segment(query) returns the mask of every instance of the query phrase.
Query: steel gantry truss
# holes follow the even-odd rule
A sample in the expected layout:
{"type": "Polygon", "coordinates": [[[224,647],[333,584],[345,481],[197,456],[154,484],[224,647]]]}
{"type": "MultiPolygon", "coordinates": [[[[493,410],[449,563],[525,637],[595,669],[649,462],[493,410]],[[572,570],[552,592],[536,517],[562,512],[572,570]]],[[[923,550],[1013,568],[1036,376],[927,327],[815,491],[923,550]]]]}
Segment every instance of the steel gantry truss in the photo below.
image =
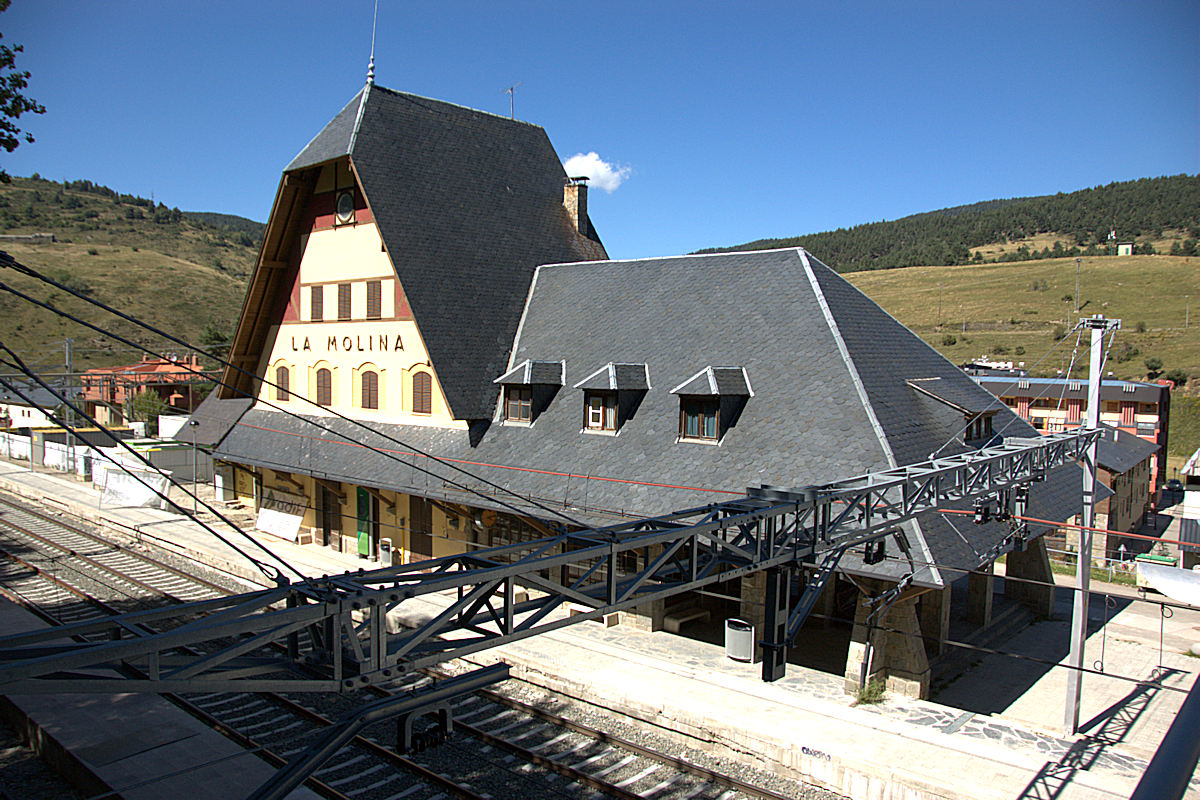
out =
{"type": "Polygon", "coordinates": [[[782,677],[787,647],[843,553],[894,536],[906,550],[899,524],[958,500],[1001,498],[1015,488],[1040,479],[1050,470],[1080,459],[1101,431],[1079,429],[868,474],[841,482],[784,491],[768,487],[750,490],[744,498],[622,524],[409,564],[282,585],[276,588],[0,638],[0,693],[78,692],[349,691],[447,660],[768,569],[763,675],[767,681],[782,677]],[[795,609],[788,609],[790,577],[802,567],[816,567],[795,609]],[[568,617],[559,612],[568,604],[581,612],[568,617]]]}

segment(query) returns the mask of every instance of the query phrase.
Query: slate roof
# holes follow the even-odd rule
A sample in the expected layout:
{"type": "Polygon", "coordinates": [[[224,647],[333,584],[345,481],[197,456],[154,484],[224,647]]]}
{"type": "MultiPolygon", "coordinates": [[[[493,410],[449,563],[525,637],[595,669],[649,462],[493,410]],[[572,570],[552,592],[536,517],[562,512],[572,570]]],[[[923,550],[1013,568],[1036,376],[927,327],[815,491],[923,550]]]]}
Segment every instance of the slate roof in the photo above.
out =
{"type": "Polygon", "coordinates": [[[911,379],[907,383],[913,388],[933,398],[952,406],[966,414],[975,415],[996,410],[1000,404],[997,398],[989,394],[981,394],[972,387],[967,386],[958,381],[948,381],[940,377],[911,379]]]}
{"type": "Polygon", "coordinates": [[[588,221],[589,237],[577,234],[562,203],[566,174],[544,130],[537,125],[369,84],[362,89],[290,163],[285,172],[302,170],[348,154],[413,313],[449,406],[457,419],[489,419],[495,403],[493,381],[503,370],[535,268],[540,264],[608,257],[588,221]]]}
{"type": "MultiPolygon", "coordinates": [[[[413,426],[378,426],[383,433],[458,464],[517,493],[506,501],[544,519],[549,514],[530,505],[531,498],[564,511],[577,521],[600,524],[622,517],[653,515],[742,496],[748,486],[796,487],[847,479],[871,471],[962,451],[962,414],[913,390],[908,379],[939,377],[973,401],[991,398],[966,375],[802,248],[630,261],[559,264],[539,268],[509,364],[564,359],[568,381],[579,381],[608,362],[646,364],[654,384],[613,436],[581,431],[582,399],[578,392],[559,391],[531,425],[506,425],[500,420],[499,387],[488,380],[495,417],[484,433],[413,426]],[[741,365],[754,380],[753,394],[717,444],[678,440],[679,398],[668,389],[690,380],[702,364],[741,365]]],[[[221,458],[494,508],[498,494],[488,487],[486,497],[470,496],[451,483],[473,480],[341,421],[325,423],[345,437],[317,432],[307,423],[272,411],[250,411],[217,449],[221,458]],[[373,454],[361,444],[385,447],[392,455],[373,454]]],[[[1005,526],[936,514],[908,526],[916,561],[971,570],[992,559],[987,552],[1005,536],[1005,526]]],[[[1031,489],[1030,514],[1064,520],[1078,511],[1079,470],[1071,465],[1031,489]]],[[[867,568],[856,553],[841,562],[847,571],[896,577],[908,570],[900,561],[867,568]]],[[[993,428],[1012,436],[1036,437],[1036,430],[1001,406],[993,428]]],[[[940,586],[940,574],[924,570],[917,582],[940,586]]]]}
{"type": "MultiPolygon", "coordinates": [[[[1079,380],[1059,378],[1038,378],[1023,376],[1006,376],[1002,377],[978,375],[972,377],[979,385],[998,396],[1039,398],[1043,397],[1087,400],[1087,379],[1079,380]]],[[[1105,377],[1101,384],[1101,399],[1108,401],[1131,401],[1147,403],[1159,403],[1169,397],[1169,388],[1161,384],[1109,379],[1105,377]]]]}
{"type": "Polygon", "coordinates": [[[177,441],[193,442],[193,437],[196,444],[206,446],[216,445],[229,431],[238,420],[254,403],[254,398],[240,398],[220,399],[215,391],[210,393],[190,415],[188,423],[184,424],[174,437],[177,441]],[[193,434],[192,421],[197,423],[193,434]]]}
{"type": "MultiPolygon", "coordinates": [[[[8,376],[0,376],[0,401],[9,404],[35,407],[48,413],[53,412],[61,406],[62,402],[50,391],[31,381],[22,380],[8,376]]],[[[61,380],[46,381],[59,392],[65,395],[69,395],[61,380]]]]}
{"type": "Polygon", "coordinates": [[[1122,431],[1107,425],[1102,425],[1104,434],[1097,447],[1097,463],[1104,469],[1115,474],[1122,474],[1146,460],[1159,449],[1159,445],[1130,433],[1122,431]]]}

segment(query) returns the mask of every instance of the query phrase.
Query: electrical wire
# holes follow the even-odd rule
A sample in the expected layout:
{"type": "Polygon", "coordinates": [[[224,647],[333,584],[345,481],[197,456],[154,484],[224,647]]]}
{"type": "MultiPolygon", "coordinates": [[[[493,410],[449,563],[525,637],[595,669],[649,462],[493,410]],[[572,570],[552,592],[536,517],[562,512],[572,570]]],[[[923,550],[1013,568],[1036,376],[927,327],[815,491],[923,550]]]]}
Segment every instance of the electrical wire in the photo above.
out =
{"type": "MultiPolygon", "coordinates": [[[[483,484],[534,506],[575,526],[586,529],[590,526],[542,503],[530,499],[375,428],[369,425],[302,396],[288,393],[295,397],[357,427],[364,429],[417,455],[422,456],[478,481],[483,484]]],[[[329,427],[265,400],[257,399],[259,403],[378,453],[427,475],[441,480],[489,502],[499,504],[521,517],[527,513],[517,507],[425,469],[375,447],[365,444],[329,427]]],[[[197,353],[205,351],[111,307],[87,297],[17,262],[7,254],[0,251],[0,266],[7,266],[72,294],[80,299],[197,353]]],[[[0,289],[83,326],[154,356],[162,356],[155,351],[36,299],[4,283],[0,283],[0,289]]],[[[223,359],[214,360],[269,387],[282,390],[274,383],[223,359]]],[[[237,391],[236,387],[220,379],[218,384],[237,391]]],[[[184,369],[194,374],[204,374],[200,371],[184,365],[184,369]]]]}
{"type": "MultiPolygon", "coordinates": [[[[1001,394],[994,394],[993,398],[984,409],[971,416],[963,426],[955,431],[946,441],[929,455],[930,460],[934,459],[948,446],[953,443],[980,418],[995,406],[1007,408],[1000,399],[1001,394]]],[[[1030,366],[1030,370],[1035,369],[1052,354],[1065,339],[1058,340],[1035,362],[1030,366]]],[[[1018,420],[1023,419],[1018,415],[1014,414],[1012,419],[994,435],[999,436],[1018,420]]],[[[1009,384],[1001,388],[1001,392],[1007,391],[1026,378],[1022,377],[1017,377],[1009,384]]],[[[1042,394],[1038,394],[1034,399],[1039,399],[1042,394]]]]}
{"type": "MultiPolygon", "coordinates": [[[[214,508],[157,468],[144,456],[104,427],[82,409],[78,408],[27,368],[21,359],[4,342],[0,341],[0,349],[8,354],[13,363],[3,362],[24,372],[59,401],[77,413],[92,425],[105,431],[121,447],[147,466],[149,470],[158,472],[206,508],[231,528],[303,580],[308,577],[241,529],[214,508]]],[[[201,520],[196,521],[207,531],[252,563],[269,578],[278,582],[282,577],[276,568],[263,562],[246,552],[201,520]]],[[[140,483],[161,497],[181,514],[187,515],[187,511],[164,494],[158,491],[138,475],[128,473],[140,483]]],[[[18,390],[13,391],[32,404],[28,398],[18,390]]]]}

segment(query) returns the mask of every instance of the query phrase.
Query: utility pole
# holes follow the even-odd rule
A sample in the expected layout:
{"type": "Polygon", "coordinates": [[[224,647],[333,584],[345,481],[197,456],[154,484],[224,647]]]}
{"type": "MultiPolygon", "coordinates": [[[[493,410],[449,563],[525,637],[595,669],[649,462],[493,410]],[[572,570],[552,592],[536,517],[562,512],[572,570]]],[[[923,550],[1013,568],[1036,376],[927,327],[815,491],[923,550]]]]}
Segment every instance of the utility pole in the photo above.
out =
{"type": "MultiPolygon", "coordinates": [[[[1065,735],[1073,735],[1078,731],[1085,645],[1087,630],[1095,502],[1097,442],[1093,441],[1087,448],[1084,459],[1083,492],[1083,503],[1076,572],[1077,584],[1073,611],[1068,661],[1067,692],[1064,720],[1065,735]]],[[[1081,324],[1091,330],[1091,343],[1087,416],[1087,428],[1093,429],[1099,428],[1101,375],[1104,358],[1104,336],[1108,331],[1120,328],[1121,320],[1109,320],[1101,315],[1095,315],[1081,324]]]]}
{"type": "Polygon", "coordinates": [[[1080,261],[1085,260],[1077,257],[1075,260],[1075,320],[1079,321],[1079,267],[1080,261]]]}
{"type": "Polygon", "coordinates": [[[72,372],[73,368],[72,338],[65,338],[64,343],[64,355],[65,371],[63,393],[67,400],[65,411],[65,424],[67,429],[66,440],[68,451],[68,464],[72,474],[75,470],[75,453],[74,440],[75,418],[73,404],[75,397],[73,390],[72,372]]]}

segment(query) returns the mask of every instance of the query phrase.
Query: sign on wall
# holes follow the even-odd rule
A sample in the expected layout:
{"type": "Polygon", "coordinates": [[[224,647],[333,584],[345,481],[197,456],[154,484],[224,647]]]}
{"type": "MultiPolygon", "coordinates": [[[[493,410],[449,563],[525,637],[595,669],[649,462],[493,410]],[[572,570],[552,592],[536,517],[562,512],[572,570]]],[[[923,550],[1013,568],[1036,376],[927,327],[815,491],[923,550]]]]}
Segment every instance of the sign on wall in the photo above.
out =
{"type": "Polygon", "coordinates": [[[306,499],[302,496],[292,494],[268,487],[263,487],[259,510],[255,525],[257,529],[294,542],[298,539],[299,530],[306,506],[306,499]]]}

